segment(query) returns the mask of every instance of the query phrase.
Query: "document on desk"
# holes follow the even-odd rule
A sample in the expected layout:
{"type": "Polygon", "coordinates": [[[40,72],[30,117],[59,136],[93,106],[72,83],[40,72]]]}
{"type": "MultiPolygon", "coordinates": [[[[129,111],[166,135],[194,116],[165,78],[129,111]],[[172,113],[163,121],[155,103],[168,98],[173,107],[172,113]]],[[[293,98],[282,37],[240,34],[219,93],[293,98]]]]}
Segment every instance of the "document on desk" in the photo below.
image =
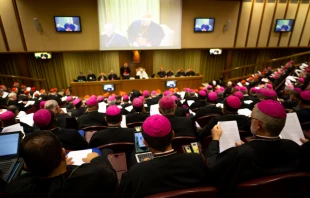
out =
{"type": "Polygon", "coordinates": [[[131,112],[133,108],[133,106],[131,105],[124,108],[129,112],[131,112]]]}
{"type": "Polygon", "coordinates": [[[33,113],[29,114],[28,114],[25,116],[20,118],[20,122],[24,123],[32,127],[34,126],[33,115],[35,114],[33,113]]]}
{"type": "Polygon", "coordinates": [[[122,115],[121,127],[123,128],[127,128],[126,123],[126,115],[122,115]]]}
{"type": "Polygon", "coordinates": [[[156,105],[151,105],[150,108],[150,115],[152,116],[153,115],[160,114],[159,109],[159,104],[154,104],[156,105]]]}
{"type": "Polygon", "coordinates": [[[287,116],[285,125],[280,135],[281,138],[284,139],[288,139],[293,141],[300,145],[302,145],[302,143],[299,138],[303,138],[304,139],[305,137],[302,130],[299,120],[296,113],[288,113],[287,116]]]}
{"type": "Polygon", "coordinates": [[[218,125],[221,127],[222,131],[222,135],[219,141],[220,147],[220,152],[222,152],[232,147],[235,147],[235,142],[239,143],[241,142],[239,133],[238,126],[236,121],[226,121],[222,122],[218,122],[218,125]]]}
{"type": "Polygon", "coordinates": [[[85,163],[82,159],[87,157],[88,154],[92,152],[92,149],[85,149],[87,150],[72,151],[67,154],[68,158],[72,158],[72,161],[75,163],[72,165],[76,165],[79,166],[85,163]]]}
{"type": "Polygon", "coordinates": [[[189,107],[196,101],[193,100],[187,100],[187,103],[189,107]]]}
{"type": "Polygon", "coordinates": [[[239,114],[237,115],[243,115],[249,117],[251,116],[252,111],[246,108],[242,109],[239,109],[237,113],[239,114]]]}
{"type": "Polygon", "coordinates": [[[98,107],[98,112],[101,113],[106,113],[106,103],[102,102],[100,102],[99,104],[98,102],[99,109],[98,107]]]}
{"type": "Polygon", "coordinates": [[[26,105],[24,106],[27,107],[30,105],[36,104],[35,103],[35,101],[27,101],[26,105]]]}

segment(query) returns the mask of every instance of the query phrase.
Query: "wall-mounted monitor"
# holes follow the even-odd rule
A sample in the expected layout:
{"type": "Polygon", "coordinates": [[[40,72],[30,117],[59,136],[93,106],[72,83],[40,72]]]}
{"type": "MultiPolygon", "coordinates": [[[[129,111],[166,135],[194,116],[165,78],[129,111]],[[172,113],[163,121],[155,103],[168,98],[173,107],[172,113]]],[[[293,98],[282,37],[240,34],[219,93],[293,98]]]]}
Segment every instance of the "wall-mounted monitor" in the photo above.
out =
{"type": "Polygon", "coordinates": [[[171,88],[175,88],[176,86],[176,80],[168,80],[170,81],[166,81],[166,87],[171,88]]]}
{"type": "Polygon", "coordinates": [[[103,86],[103,90],[107,92],[111,92],[115,90],[114,85],[115,84],[104,84],[103,86]]]}
{"type": "Polygon", "coordinates": [[[293,28],[294,24],[294,19],[277,19],[276,22],[275,28],[275,32],[291,32],[293,28]]]}
{"type": "Polygon", "coordinates": [[[82,31],[80,17],[78,16],[54,16],[55,26],[57,32],[80,32],[82,31]]]}
{"type": "Polygon", "coordinates": [[[218,55],[222,54],[222,49],[210,49],[209,51],[210,55],[218,55]]]}
{"type": "Polygon", "coordinates": [[[213,18],[195,18],[194,21],[194,32],[212,32],[214,31],[215,19],[213,18]]]}
{"type": "Polygon", "coordinates": [[[34,53],[35,58],[38,59],[51,59],[52,57],[51,53],[45,52],[38,52],[34,53]]]}

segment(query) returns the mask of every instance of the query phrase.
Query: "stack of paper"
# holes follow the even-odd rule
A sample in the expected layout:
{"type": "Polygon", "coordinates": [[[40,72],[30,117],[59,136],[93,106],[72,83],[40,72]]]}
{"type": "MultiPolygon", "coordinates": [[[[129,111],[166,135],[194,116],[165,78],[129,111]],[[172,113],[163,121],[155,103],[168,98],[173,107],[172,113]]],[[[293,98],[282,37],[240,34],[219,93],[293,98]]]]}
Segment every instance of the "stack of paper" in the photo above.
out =
{"type": "Polygon", "coordinates": [[[25,116],[20,118],[20,122],[24,123],[32,127],[34,126],[33,115],[35,114],[33,113],[29,114],[28,114],[25,116]]]}
{"type": "Polygon", "coordinates": [[[299,120],[296,113],[288,113],[287,116],[285,126],[282,131],[280,135],[280,137],[284,139],[288,139],[293,141],[300,145],[302,145],[302,141],[301,143],[300,139],[301,138],[305,139],[299,120]]]}
{"type": "Polygon", "coordinates": [[[106,113],[106,103],[102,102],[100,102],[99,104],[98,102],[99,109],[98,107],[98,112],[101,113],[106,113]]]}
{"type": "Polygon", "coordinates": [[[27,107],[30,105],[36,104],[35,103],[35,101],[27,101],[26,105],[24,106],[27,107]]]}
{"type": "Polygon", "coordinates": [[[246,104],[250,104],[254,102],[251,100],[245,100],[244,103],[246,104]]]}
{"type": "Polygon", "coordinates": [[[3,129],[1,132],[2,133],[7,133],[12,132],[21,131],[22,135],[23,133],[23,139],[25,136],[25,134],[22,126],[18,123],[19,124],[15,124],[4,128],[3,129]]]}
{"type": "Polygon", "coordinates": [[[152,116],[153,115],[160,114],[159,109],[159,105],[157,104],[153,105],[151,105],[150,108],[150,115],[152,116]]]}
{"type": "Polygon", "coordinates": [[[222,135],[219,141],[220,145],[220,152],[222,152],[230,148],[235,146],[235,143],[241,143],[240,136],[238,128],[237,123],[236,121],[227,121],[223,122],[218,122],[218,125],[221,127],[222,131],[222,135]]]}
{"type": "Polygon", "coordinates": [[[92,149],[85,149],[87,150],[73,151],[72,151],[67,154],[68,158],[72,158],[72,161],[75,163],[72,165],[76,165],[79,166],[85,163],[82,159],[87,157],[88,154],[92,152],[92,149]]]}

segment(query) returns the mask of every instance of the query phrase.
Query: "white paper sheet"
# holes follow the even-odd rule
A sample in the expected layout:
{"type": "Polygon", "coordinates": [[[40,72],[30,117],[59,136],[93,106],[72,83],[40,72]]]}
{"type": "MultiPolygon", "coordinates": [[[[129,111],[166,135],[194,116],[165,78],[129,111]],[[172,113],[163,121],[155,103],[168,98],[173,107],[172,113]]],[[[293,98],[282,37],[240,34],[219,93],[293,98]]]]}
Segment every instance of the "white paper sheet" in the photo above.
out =
{"type": "Polygon", "coordinates": [[[65,108],[61,108],[64,113],[67,113],[67,109],[65,108]]]}
{"type": "Polygon", "coordinates": [[[223,104],[221,103],[218,103],[217,102],[216,107],[220,108],[223,108],[223,104]]]}
{"type": "Polygon", "coordinates": [[[116,106],[120,109],[122,109],[122,106],[120,105],[116,106]]]}
{"type": "Polygon", "coordinates": [[[232,147],[234,147],[236,142],[240,143],[240,137],[238,128],[237,123],[236,121],[227,121],[223,122],[218,122],[218,125],[221,127],[222,131],[222,135],[219,142],[220,144],[220,152],[222,152],[232,147]]]}
{"type": "Polygon", "coordinates": [[[196,114],[196,113],[189,109],[189,113],[195,116],[196,114]]]}
{"type": "Polygon", "coordinates": [[[9,93],[7,92],[3,92],[2,98],[6,98],[7,97],[9,93]]]}
{"type": "Polygon", "coordinates": [[[22,126],[18,123],[4,128],[3,129],[1,132],[2,133],[7,133],[12,132],[21,131],[23,135],[23,139],[25,136],[25,134],[22,126]]]}
{"type": "Polygon", "coordinates": [[[199,94],[195,93],[195,96],[198,97],[198,95],[199,94]]]}
{"type": "Polygon", "coordinates": [[[98,107],[98,112],[101,113],[106,113],[106,103],[102,102],[100,102],[99,104],[98,102],[99,109],[98,107]]]}
{"type": "Polygon", "coordinates": [[[123,128],[127,128],[126,123],[126,115],[122,115],[121,127],[123,128]]]}
{"type": "Polygon", "coordinates": [[[20,118],[20,122],[24,123],[32,127],[34,126],[33,115],[35,114],[33,113],[29,114],[28,114],[25,116],[20,118]]]}
{"type": "Polygon", "coordinates": [[[144,107],[148,107],[148,105],[146,104],[144,104],[144,107]]]}
{"type": "Polygon", "coordinates": [[[64,101],[62,102],[66,101],[67,97],[68,96],[65,96],[61,98],[61,101],[64,101]]]}
{"type": "Polygon", "coordinates": [[[252,112],[252,111],[246,108],[242,109],[239,109],[238,111],[238,115],[242,115],[250,117],[252,112]]]}
{"type": "Polygon", "coordinates": [[[72,161],[75,163],[72,165],[76,165],[79,166],[85,163],[83,162],[82,158],[86,158],[88,154],[92,152],[92,149],[85,149],[87,150],[73,151],[72,151],[67,154],[68,158],[72,158],[72,161]]]}
{"type": "Polygon", "coordinates": [[[182,105],[185,101],[185,99],[183,99],[181,100],[180,101],[182,105]]]}
{"type": "Polygon", "coordinates": [[[280,135],[280,137],[284,139],[288,139],[293,141],[300,145],[302,145],[302,141],[301,143],[300,139],[301,138],[305,139],[299,120],[296,113],[288,113],[287,116],[285,126],[282,131],[280,135]]]}
{"type": "Polygon", "coordinates": [[[245,100],[244,103],[246,104],[250,104],[254,102],[251,100],[245,100]]]}
{"type": "Polygon", "coordinates": [[[0,115],[1,114],[7,111],[7,109],[1,109],[0,111],[0,115]]]}
{"type": "Polygon", "coordinates": [[[133,106],[131,105],[124,108],[129,112],[131,112],[131,111],[133,108],[133,106]]]}
{"type": "Polygon", "coordinates": [[[153,104],[155,105],[151,105],[150,108],[150,115],[153,115],[160,114],[159,109],[159,105],[157,104],[153,104]]]}
{"type": "Polygon", "coordinates": [[[196,101],[192,100],[187,100],[187,101],[188,106],[192,106],[190,105],[192,104],[196,101]]]}
{"type": "Polygon", "coordinates": [[[201,128],[199,124],[197,123],[199,122],[195,122],[195,124],[197,128],[201,128]]]}
{"type": "Polygon", "coordinates": [[[185,91],[181,91],[180,94],[181,98],[184,99],[185,93],[185,91]]]}
{"type": "Polygon", "coordinates": [[[27,101],[26,105],[24,106],[27,107],[31,105],[35,104],[35,101],[27,101]]]}

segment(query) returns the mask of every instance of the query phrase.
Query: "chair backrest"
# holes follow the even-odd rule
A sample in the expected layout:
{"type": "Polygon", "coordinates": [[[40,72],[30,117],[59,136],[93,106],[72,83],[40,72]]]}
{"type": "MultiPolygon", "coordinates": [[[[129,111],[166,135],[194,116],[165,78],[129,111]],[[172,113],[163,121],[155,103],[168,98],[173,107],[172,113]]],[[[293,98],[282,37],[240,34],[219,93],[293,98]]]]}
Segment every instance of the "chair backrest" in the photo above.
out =
{"type": "Polygon", "coordinates": [[[0,104],[0,109],[7,109],[7,106],[1,105],[0,104]]]}
{"type": "Polygon", "coordinates": [[[32,106],[30,109],[26,110],[26,114],[29,114],[37,112],[36,111],[36,106],[32,106]]]}
{"type": "Polygon", "coordinates": [[[184,136],[180,136],[173,138],[172,143],[172,148],[177,151],[182,151],[182,146],[186,145],[190,145],[193,142],[197,142],[197,141],[196,137],[184,136]]]}
{"type": "Polygon", "coordinates": [[[184,189],[172,191],[164,192],[155,194],[148,196],[144,197],[147,198],[190,198],[199,198],[203,197],[210,198],[215,198],[217,194],[217,189],[214,187],[208,186],[206,187],[199,187],[184,189]]]}
{"type": "Polygon", "coordinates": [[[129,151],[133,151],[134,149],[134,143],[132,142],[119,142],[115,143],[112,143],[99,146],[98,149],[102,150],[103,149],[110,149],[115,153],[120,153],[124,152],[127,153],[129,151]]]}
{"type": "Polygon", "coordinates": [[[205,125],[209,124],[208,123],[212,118],[220,116],[219,114],[212,114],[198,118],[195,120],[200,126],[202,129],[205,125]]]}
{"type": "Polygon", "coordinates": [[[143,122],[132,122],[134,123],[130,123],[126,124],[128,128],[134,128],[140,126],[142,126],[143,122]]]}
{"type": "Polygon", "coordinates": [[[291,172],[293,173],[288,173],[269,176],[264,177],[247,181],[237,185],[236,192],[236,197],[244,198],[247,197],[255,198],[258,197],[279,197],[283,198],[290,197],[306,197],[305,194],[309,197],[310,187],[310,173],[300,172],[291,172]]]}
{"type": "Polygon", "coordinates": [[[304,132],[307,132],[305,131],[309,132],[310,130],[310,122],[304,122],[306,123],[301,123],[301,127],[304,132]]]}
{"type": "Polygon", "coordinates": [[[118,181],[120,184],[122,174],[127,171],[127,168],[126,155],[123,151],[122,153],[116,153],[110,154],[108,155],[108,159],[110,162],[117,175],[118,181]]]}
{"type": "Polygon", "coordinates": [[[90,127],[85,127],[81,129],[84,130],[85,134],[85,138],[87,142],[89,142],[94,133],[95,133],[100,130],[103,130],[107,128],[106,126],[88,126],[90,127]]]}
{"type": "Polygon", "coordinates": [[[78,130],[78,125],[77,121],[75,117],[68,117],[70,118],[66,118],[66,128],[70,129],[74,129],[78,130]]]}

